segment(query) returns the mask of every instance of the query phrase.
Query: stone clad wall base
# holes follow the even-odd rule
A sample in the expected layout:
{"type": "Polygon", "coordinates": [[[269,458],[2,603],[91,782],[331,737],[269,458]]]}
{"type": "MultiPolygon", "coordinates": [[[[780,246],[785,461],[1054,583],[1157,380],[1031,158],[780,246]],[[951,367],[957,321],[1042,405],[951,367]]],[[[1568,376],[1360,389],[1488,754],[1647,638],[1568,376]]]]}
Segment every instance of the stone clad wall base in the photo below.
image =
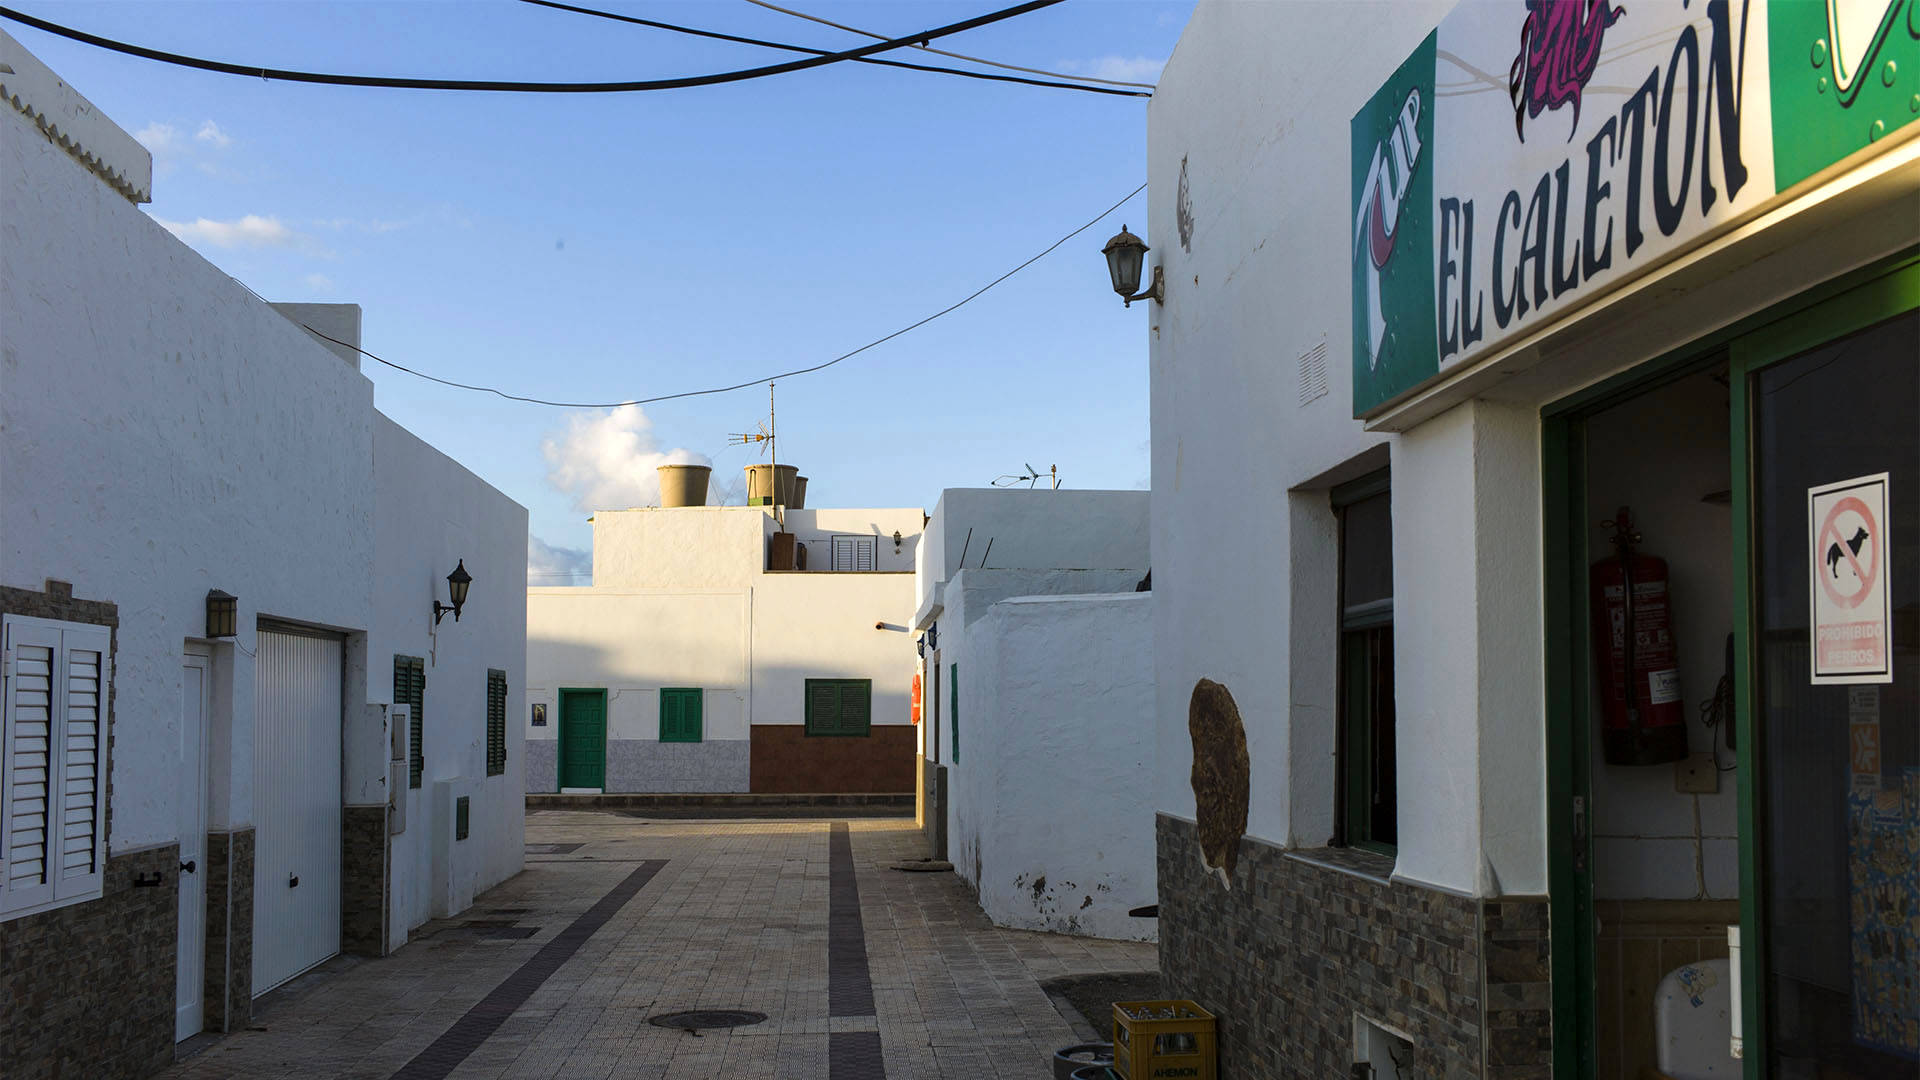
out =
{"type": "Polygon", "coordinates": [[[172,1064],[174,1057],[174,980],[178,909],[179,845],[169,844],[108,858],[102,898],[0,922],[0,1070],[11,1080],[63,1077],[109,1080],[150,1076],[172,1064]],[[159,887],[135,887],[135,877],[161,875],[159,887]]]}
{"type": "Polygon", "coordinates": [[[1494,1080],[1550,1080],[1551,1031],[1546,902],[1540,898],[1479,900],[1384,879],[1388,860],[1342,849],[1295,852],[1243,837],[1230,890],[1203,866],[1194,823],[1162,814],[1157,819],[1160,963],[1169,996],[1192,998],[1220,1017],[1220,1080],[1276,1080],[1299,1077],[1345,1077],[1352,1063],[1356,1015],[1412,1036],[1415,1056],[1403,1075],[1494,1080]]]}
{"type": "Polygon", "coordinates": [[[385,804],[343,806],[342,835],[342,912],[341,945],[343,953],[376,958],[385,954],[387,913],[390,909],[388,867],[389,836],[387,823],[388,809],[385,804]]]}
{"type": "Polygon", "coordinates": [[[209,833],[207,848],[207,881],[204,1004],[204,1027],[207,1031],[227,1033],[244,1029],[251,1020],[254,863],[254,829],[209,833]]]}

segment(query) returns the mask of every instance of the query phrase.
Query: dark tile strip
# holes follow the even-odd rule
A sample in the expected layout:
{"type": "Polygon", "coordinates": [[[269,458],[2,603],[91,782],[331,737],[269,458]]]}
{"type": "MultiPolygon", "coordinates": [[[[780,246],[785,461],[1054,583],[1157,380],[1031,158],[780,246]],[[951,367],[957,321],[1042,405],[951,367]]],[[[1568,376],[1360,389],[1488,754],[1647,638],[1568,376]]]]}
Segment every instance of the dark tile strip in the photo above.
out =
{"type": "Polygon", "coordinates": [[[828,952],[829,972],[829,1017],[866,1017],[876,1013],[860,908],[858,885],[852,856],[849,829],[845,822],[834,822],[830,831],[828,952]]]}
{"type": "Polygon", "coordinates": [[[666,865],[668,860],[647,860],[499,984],[428,1047],[393,1075],[393,1080],[442,1080],[473,1052],[626,903],[666,865]]]}
{"type": "Polygon", "coordinates": [[[841,1032],[829,1034],[829,1080],[886,1080],[880,1035],[876,1032],[841,1032]]]}

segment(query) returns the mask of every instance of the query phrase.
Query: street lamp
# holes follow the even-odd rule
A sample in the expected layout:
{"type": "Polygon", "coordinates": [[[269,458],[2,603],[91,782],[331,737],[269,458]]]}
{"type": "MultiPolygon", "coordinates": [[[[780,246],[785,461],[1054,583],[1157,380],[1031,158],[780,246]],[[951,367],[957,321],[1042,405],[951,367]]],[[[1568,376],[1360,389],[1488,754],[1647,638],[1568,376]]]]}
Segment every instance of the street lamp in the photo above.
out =
{"type": "Polygon", "coordinates": [[[1158,266],[1154,267],[1151,285],[1146,291],[1135,293],[1139,287],[1144,256],[1150,249],[1141,238],[1132,234],[1124,224],[1121,232],[1112,238],[1103,249],[1108,265],[1114,291],[1122,297],[1129,308],[1133,301],[1151,298],[1157,303],[1164,303],[1163,269],[1158,266]]]}
{"type": "Polygon", "coordinates": [[[447,576],[451,606],[442,605],[436,598],[433,604],[434,621],[437,626],[446,613],[452,612],[457,622],[460,618],[461,610],[467,598],[472,578],[464,568],[464,560],[460,559],[455,570],[447,576]]]}

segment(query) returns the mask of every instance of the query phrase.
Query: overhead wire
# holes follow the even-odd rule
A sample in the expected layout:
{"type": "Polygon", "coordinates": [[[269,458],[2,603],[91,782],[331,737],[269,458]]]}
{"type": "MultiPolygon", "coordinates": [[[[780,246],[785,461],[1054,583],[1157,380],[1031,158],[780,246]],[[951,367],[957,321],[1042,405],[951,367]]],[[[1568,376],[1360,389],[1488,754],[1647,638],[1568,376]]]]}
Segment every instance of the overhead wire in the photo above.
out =
{"type": "MultiPolygon", "coordinates": [[[[832,55],[832,51],[695,28],[550,0],[519,0],[526,4],[585,15],[697,37],[820,56],[832,55]]],[[[853,57],[852,62],[975,79],[1121,96],[1150,97],[1148,92],[1083,85],[1078,82],[1061,82],[868,57],[853,57]]],[[[1059,76],[1070,80],[1074,76],[1059,76]]]]}
{"type": "MultiPolygon", "coordinates": [[[[1102,84],[1117,87],[1137,87],[1152,91],[1155,84],[1106,79],[1090,76],[1061,73],[1009,64],[934,48],[923,43],[914,46],[923,51],[973,63],[1057,79],[1066,79],[1081,82],[1102,84]]],[[[884,35],[850,26],[807,13],[777,5],[766,0],[745,0],[751,4],[786,15],[879,40],[886,40],[884,35]]]]}
{"type": "Polygon", "coordinates": [[[464,383],[428,374],[376,355],[351,343],[342,341],[305,324],[300,325],[316,337],[356,352],[379,363],[422,379],[450,387],[493,394],[507,400],[560,408],[609,409],[725,393],[826,369],[926,325],[964,306],[1044,257],[1115,212],[1147,187],[1143,184],[1090,220],[1053,242],[1043,250],[1003,273],[960,300],[895,331],[818,364],[760,377],[730,385],[612,402],[577,402],[552,400],[511,393],[491,386],[464,383]]]}
{"type": "Polygon", "coordinates": [[[486,92],[567,93],[620,93],[689,88],[750,80],[852,60],[992,24],[1057,4],[1063,0],[1026,0],[1020,4],[952,24],[850,50],[735,71],[662,79],[607,82],[536,82],[497,80],[432,79],[309,72],[230,63],[163,51],[99,36],[0,6],[0,17],[98,48],[188,68],[276,81],[385,88],[486,92]]]}

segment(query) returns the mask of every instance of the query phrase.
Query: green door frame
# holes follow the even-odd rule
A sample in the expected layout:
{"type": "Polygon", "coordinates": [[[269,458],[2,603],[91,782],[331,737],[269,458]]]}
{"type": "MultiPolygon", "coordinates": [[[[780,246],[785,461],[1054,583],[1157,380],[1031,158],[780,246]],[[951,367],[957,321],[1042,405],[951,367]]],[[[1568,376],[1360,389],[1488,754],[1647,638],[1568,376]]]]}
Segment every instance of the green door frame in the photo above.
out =
{"type": "Polygon", "coordinates": [[[1741,910],[1741,992],[1744,1080],[1763,1080],[1767,1046],[1762,991],[1766,956],[1761,907],[1757,739],[1752,712],[1755,670],[1751,652],[1752,504],[1748,378],[1765,366],[1920,305],[1920,252],[1908,250],[1822,283],[1781,304],[1542,408],[1543,556],[1545,614],[1546,732],[1554,1076],[1590,1080],[1596,1076],[1596,965],[1591,863],[1590,753],[1593,721],[1589,713],[1587,575],[1591,523],[1586,520],[1585,420],[1599,411],[1725,361],[1730,365],[1733,542],[1736,716],[1741,910]]]}
{"type": "Polygon", "coordinates": [[[556,790],[565,790],[567,747],[570,737],[566,713],[566,704],[569,695],[593,695],[599,698],[601,709],[601,727],[599,735],[601,766],[601,788],[605,788],[605,751],[609,719],[607,714],[608,694],[606,688],[591,688],[559,687],[557,693],[556,703],[557,721],[559,727],[556,751],[556,790]]]}

